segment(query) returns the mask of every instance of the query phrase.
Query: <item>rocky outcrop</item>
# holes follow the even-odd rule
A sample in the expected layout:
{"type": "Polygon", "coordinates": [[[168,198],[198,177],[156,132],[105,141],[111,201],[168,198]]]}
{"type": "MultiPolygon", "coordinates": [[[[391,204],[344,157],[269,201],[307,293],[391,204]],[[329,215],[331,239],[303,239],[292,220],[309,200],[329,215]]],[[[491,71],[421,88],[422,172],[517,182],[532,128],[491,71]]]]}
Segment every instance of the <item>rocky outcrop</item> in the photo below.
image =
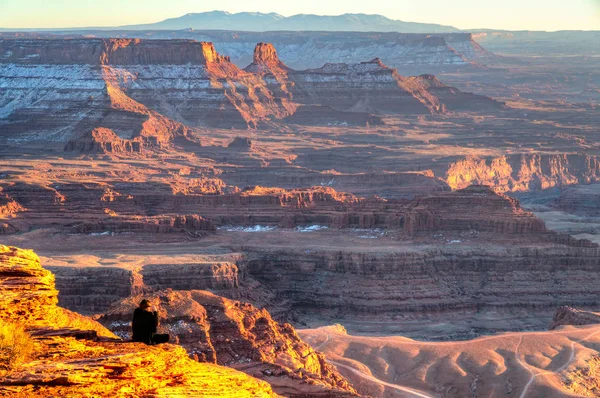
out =
{"type": "Polygon", "coordinates": [[[15,217],[17,213],[25,210],[20,204],[7,194],[3,192],[0,186],[0,219],[7,219],[15,217]]]}
{"type": "Polygon", "coordinates": [[[338,322],[355,332],[370,334],[393,334],[438,340],[460,339],[502,331],[546,328],[556,307],[562,305],[598,306],[599,283],[597,277],[599,249],[517,242],[530,240],[525,234],[505,244],[500,237],[484,244],[470,243],[468,236],[443,234],[443,245],[435,247],[414,244],[378,245],[357,242],[350,247],[288,248],[247,247],[249,274],[265,286],[291,301],[296,321],[304,325],[322,325],[338,322]],[[437,322],[446,323],[448,318],[456,319],[457,324],[438,329],[437,322]],[[536,317],[522,317],[532,311],[536,311],[536,317]]]}
{"type": "Polygon", "coordinates": [[[74,225],[72,229],[73,233],[84,233],[88,234],[113,233],[133,232],[138,233],[171,233],[175,232],[184,233],[188,233],[195,236],[204,236],[207,232],[215,231],[216,227],[212,222],[197,215],[178,215],[174,216],[152,217],[139,217],[137,220],[124,217],[112,217],[104,221],[90,222],[84,222],[74,225]]]}
{"type": "Polygon", "coordinates": [[[290,70],[279,58],[276,50],[271,43],[258,43],[254,49],[253,58],[252,63],[244,69],[250,72],[262,74],[267,73],[278,74],[282,74],[290,70]]]}
{"type": "Polygon", "coordinates": [[[406,233],[410,235],[441,233],[445,231],[462,232],[474,231],[478,233],[513,234],[536,234],[548,232],[543,221],[521,208],[518,201],[505,195],[495,193],[492,188],[485,186],[471,186],[462,190],[432,195],[414,200],[410,206],[405,219],[404,228],[406,233]]]}
{"type": "Polygon", "coordinates": [[[188,40],[90,39],[0,39],[0,75],[4,89],[0,95],[0,120],[6,120],[6,130],[10,135],[26,141],[49,140],[65,143],[69,151],[125,153],[138,152],[142,149],[168,146],[178,136],[196,143],[199,141],[192,129],[199,127],[251,127],[292,116],[292,123],[378,125],[383,121],[371,113],[416,114],[441,113],[447,108],[477,110],[487,106],[498,109],[500,104],[486,97],[470,95],[423,78],[404,78],[377,59],[359,64],[328,64],[322,68],[299,72],[291,70],[280,61],[274,47],[266,42],[256,46],[252,64],[244,71],[216,52],[212,43],[188,40]]]}
{"type": "Polygon", "coordinates": [[[252,140],[246,137],[236,137],[228,144],[228,148],[230,148],[245,151],[251,151],[253,148],[253,144],[252,140]]]}
{"type": "Polygon", "coordinates": [[[226,299],[204,291],[178,291],[166,290],[143,296],[134,296],[117,304],[101,317],[100,321],[120,335],[128,335],[130,329],[129,322],[132,312],[143,297],[148,297],[157,304],[162,327],[199,360],[217,363],[237,369],[268,382],[276,392],[285,396],[352,396],[354,391],[342,376],[328,363],[323,355],[315,351],[300,339],[291,325],[276,323],[265,309],[260,310],[248,304],[226,299]]]}
{"type": "Polygon", "coordinates": [[[40,266],[39,258],[31,251],[0,245],[0,322],[17,323],[26,329],[33,339],[36,346],[33,355],[23,367],[12,370],[0,376],[0,395],[15,397],[79,396],[119,396],[125,394],[135,396],[157,395],[166,396],[188,395],[203,396],[240,396],[265,397],[276,396],[268,384],[229,368],[193,361],[181,347],[170,345],[151,347],[136,343],[125,343],[113,335],[110,331],[94,321],[56,306],[57,295],[52,274],[40,266]]]}
{"type": "Polygon", "coordinates": [[[329,63],[318,69],[313,69],[289,74],[289,78],[294,82],[293,97],[296,102],[305,105],[317,105],[327,106],[340,111],[361,112],[380,114],[421,114],[440,113],[444,112],[444,108],[438,100],[422,89],[418,90],[410,84],[410,80],[399,75],[395,69],[390,68],[383,64],[379,57],[370,61],[357,64],[329,63]]]}
{"type": "Polygon", "coordinates": [[[143,151],[143,141],[138,139],[130,140],[125,140],[120,138],[111,130],[103,127],[99,127],[92,130],[89,134],[74,140],[70,140],[65,147],[65,151],[73,151],[89,153],[116,153],[120,154],[139,153],[143,151]]]}
{"type": "Polygon", "coordinates": [[[559,197],[551,203],[551,206],[557,209],[571,213],[586,216],[598,216],[600,213],[600,184],[594,184],[592,185],[582,185],[565,187],[560,190],[559,197]]]}
{"type": "Polygon", "coordinates": [[[473,184],[489,185],[499,192],[511,192],[544,189],[559,186],[590,183],[599,181],[600,171],[600,162],[596,156],[577,154],[562,154],[558,155],[536,154],[530,155],[525,154],[521,155],[510,155],[489,159],[470,157],[451,164],[448,169],[445,178],[449,186],[454,189],[460,189],[473,184]]]}
{"type": "Polygon", "coordinates": [[[228,62],[228,59],[217,54],[212,43],[202,42],[191,40],[171,40],[168,46],[164,46],[160,41],[133,39],[124,39],[108,38],[106,39],[78,39],[0,40],[0,51],[3,63],[21,64],[101,65],[141,65],[145,64],[162,65],[183,65],[188,64],[207,65],[211,63],[228,62]]]}
{"type": "Polygon", "coordinates": [[[576,326],[596,324],[600,324],[600,313],[579,310],[568,306],[563,306],[557,310],[553,318],[552,323],[549,330],[553,330],[561,326],[571,325],[576,326]]]}
{"type": "MultiPolygon", "coordinates": [[[[274,77],[280,89],[289,94],[294,102],[304,107],[322,107],[344,112],[372,114],[437,114],[452,110],[458,111],[462,110],[501,109],[503,105],[487,97],[463,93],[457,89],[445,85],[430,74],[416,77],[403,77],[394,69],[387,66],[378,58],[356,64],[340,63],[327,63],[321,68],[302,71],[294,71],[286,67],[278,58],[271,45],[260,43],[256,49],[255,60],[247,69],[274,77]]],[[[369,125],[382,124],[371,119],[369,125]]],[[[268,86],[273,90],[275,82],[268,86]]]]}
{"type": "Polygon", "coordinates": [[[600,355],[596,352],[587,360],[585,365],[573,370],[566,372],[564,384],[568,388],[570,393],[582,396],[597,396],[600,391],[600,355]]]}
{"type": "MultiPolygon", "coordinates": [[[[226,127],[255,125],[260,120],[272,117],[281,118],[289,114],[285,104],[278,103],[259,77],[242,71],[216,52],[212,44],[185,40],[162,41],[107,39],[82,39],[78,40],[0,40],[0,78],[5,84],[0,103],[8,105],[0,111],[0,119],[6,119],[9,133],[22,139],[33,140],[48,139],[61,142],[72,140],[66,149],[77,150],[103,150],[119,148],[129,151],[128,144],[119,140],[132,140],[138,137],[152,137],[159,143],[170,142],[175,135],[194,140],[186,126],[211,126],[225,122],[226,127]],[[89,137],[98,128],[110,129],[119,137],[110,139],[111,145],[96,144],[96,141],[105,142],[107,137],[89,137]],[[43,100],[37,101],[41,89],[45,91],[43,100]],[[18,103],[9,99],[19,97],[18,103]]],[[[150,147],[157,142],[143,142],[150,147]]]]}

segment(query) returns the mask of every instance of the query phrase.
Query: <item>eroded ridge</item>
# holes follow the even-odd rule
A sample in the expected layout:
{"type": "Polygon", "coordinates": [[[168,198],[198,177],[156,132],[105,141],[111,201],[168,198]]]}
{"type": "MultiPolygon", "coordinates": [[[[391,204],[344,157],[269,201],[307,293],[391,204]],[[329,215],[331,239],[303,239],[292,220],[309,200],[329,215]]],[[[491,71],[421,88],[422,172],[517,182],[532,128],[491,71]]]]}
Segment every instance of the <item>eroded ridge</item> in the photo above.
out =
{"type": "Polygon", "coordinates": [[[0,377],[0,395],[15,397],[78,396],[90,395],[113,396],[184,396],[211,396],[268,397],[275,396],[268,384],[229,368],[211,364],[201,364],[190,359],[183,348],[172,345],[152,347],[136,343],[125,343],[95,321],[56,306],[58,292],[54,287],[53,275],[40,266],[39,258],[31,251],[0,245],[0,321],[5,322],[17,322],[31,334],[35,345],[34,354],[24,366],[0,377]]]}

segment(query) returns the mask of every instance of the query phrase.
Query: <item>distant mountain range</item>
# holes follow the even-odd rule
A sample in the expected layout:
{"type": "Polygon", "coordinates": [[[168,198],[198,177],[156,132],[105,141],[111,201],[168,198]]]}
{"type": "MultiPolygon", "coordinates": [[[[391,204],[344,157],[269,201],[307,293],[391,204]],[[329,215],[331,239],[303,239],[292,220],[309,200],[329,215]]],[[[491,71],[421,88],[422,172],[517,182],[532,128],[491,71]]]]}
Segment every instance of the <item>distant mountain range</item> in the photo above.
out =
{"type": "Polygon", "coordinates": [[[393,20],[381,15],[353,14],[345,14],[337,16],[326,16],[306,14],[300,14],[288,17],[273,13],[244,12],[238,13],[231,13],[223,11],[213,11],[201,13],[190,13],[177,18],[171,18],[157,23],[121,26],[120,29],[147,30],[159,29],[164,30],[195,29],[209,30],[213,29],[228,30],[257,31],[275,31],[279,30],[292,31],[338,31],[427,33],[458,32],[459,30],[451,26],[393,20]]]}
{"type": "Polygon", "coordinates": [[[445,33],[466,32],[482,34],[487,34],[491,37],[505,39],[509,37],[521,39],[530,38],[533,34],[540,39],[553,38],[559,36],[568,40],[578,38],[581,32],[596,37],[600,30],[592,31],[561,31],[553,32],[524,30],[520,31],[511,31],[495,29],[459,29],[451,26],[427,23],[410,22],[392,19],[376,14],[345,14],[334,16],[307,14],[299,14],[287,17],[274,13],[247,12],[231,13],[224,11],[212,11],[199,13],[189,13],[182,16],[153,23],[117,26],[107,26],[64,28],[0,28],[0,32],[51,32],[115,30],[138,30],[142,31],[161,30],[169,31],[182,30],[200,30],[205,31],[214,30],[248,32],[294,31],[333,32],[389,32],[426,34],[431,33],[445,33]]]}

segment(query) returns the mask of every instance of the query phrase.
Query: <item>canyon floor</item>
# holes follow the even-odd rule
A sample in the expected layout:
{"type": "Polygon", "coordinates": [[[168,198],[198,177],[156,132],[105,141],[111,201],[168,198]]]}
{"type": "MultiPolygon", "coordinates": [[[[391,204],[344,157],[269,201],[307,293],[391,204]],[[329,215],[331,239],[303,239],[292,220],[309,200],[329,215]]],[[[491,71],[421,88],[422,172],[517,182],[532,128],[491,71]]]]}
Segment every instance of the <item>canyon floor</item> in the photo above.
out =
{"type": "Polygon", "coordinates": [[[463,342],[431,343],[417,341],[402,337],[365,337],[349,335],[340,325],[300,331],[305,340],[325,353],[331,363],[337,366],[341,373],[360,387],[359,392],[366,395],[393,397],[464,397],[466,393],[476,396],[558,397],[573,396],[596,396],[596,388],[586,389],[585,383],[581,383],[580,374],[576,369],[588,369],[586,375],[593,380],[596,376],[594,364],[589,364],[589,358],[597,357],[600,340],[600,326],[590,326],[577,328],[569,327],[549,332],[511,333],[494,335],[463,342]]]}

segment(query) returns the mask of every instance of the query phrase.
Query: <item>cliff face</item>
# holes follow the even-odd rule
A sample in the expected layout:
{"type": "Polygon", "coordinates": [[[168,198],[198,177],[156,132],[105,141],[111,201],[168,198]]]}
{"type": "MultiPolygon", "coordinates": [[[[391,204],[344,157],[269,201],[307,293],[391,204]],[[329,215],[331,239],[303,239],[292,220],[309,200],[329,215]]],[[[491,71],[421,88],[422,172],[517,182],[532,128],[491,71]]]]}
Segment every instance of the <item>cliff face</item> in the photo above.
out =
{"type": "Polygon", "coordinates": [[[289,114],[285,104],[278,103],[259,78],[241,70],[217,53],[212,44],[186,40],[160,41],[113,39],[82,39],[78,40],[0,40],[0,77],[4,89],[0,97],[0,119],[6,119],[8,132],[20,139],[35,140],[74,141],[67,146],[67,150],[119,152],[140,152],[140,145],[167,144],[179,135],[190,139],[189,126],[212,126],[225,123],[226,127],[255,125],[260,120],[271,117],[281,118],[289,114]],[[107,128],[119,137],[112,137],[106,144],[107,128]]]}
{"type": "Polygon", "coordinates": [[[193,236],[205,236],[220,227],[267,225],[272,227],[289,228],[319,225],[338,229],[359,228],[383,228],[411,237],[425,237],[439,231],[494,233],[508,235],[531,233],[536,234],[554,235],[546,229],[542,221],[520,207],[517,201],[484,186],[475,186],[452,192],[438,192],[409,199],[362,198],[322,186],[305,189],[291,189],[250,187],[240,192],[224,193],[218,188],[208,186],[206,193],[187,192],[183,194],[166,184],[121,184],[117,187],[90,183],[46,186],[11,183],[4,185],[4,192],[23,209],[6,220],[12,231],[25,230],[33,226],[59,228],[72,233],[84,233],[88,234],[133,232],[166,233],[186,233],[193,236]]]}
{"type": "MultiPolygon", "coordinates": [[[[281,58],[294,69],[316,68],[328,62],[344,62],[355,63],[381,56],[386,63],[396,68],[409,69],[417,68],[428,73],[437,72],[441,68],[448,70],[455,68],[477,68],[498,57],[474,41],[472,33],[432,33],[422,34],[373,31],[373,32],[275,31],[250,32],[248,31],[200,30],[180,29],[182,30],[161,30],[137,32],[133,31],[105,31],[85,32],[86,36],[103,37],[138,37],[142,39],[174,39],[212,42],[220,52],[231,56],[232,61],[238,65],[247,65],[252,62],[255,44],[259,42],[272,43],[279,50],[281,58]]],[[[12,39],[16,36],[10,33],[0,33],[0,38],[12,39]]],[[[20,33],[21,37],[35,37],[36,33],[28,34],[20,33]]],[[[80,32],[70,32],[80,37],[80,32]]],[[[478,41],[482,34],[477,34],[478,41]]]]}
{"type": "Polygon", "coordinates": [[[448,109],[480,109],[482,105],[498,109],[501,105],[486,97],[469,95],[436,82],[435,87],[421,78],[404,78],[378,61],[355,64],[329,64],[322,68],[301,72],[292,71],[280,61],[272,44],[260,43],[255,49],[252,64],[243,71],[217,52],[212,43],[183,40],[99,39],[1,39],[0,44],[0,79],[3,89],[0,95],[0,120],[4,120],[7,132],[20,140],[48,140],[68,143],[66,150],[121,153],[139,153],[146,147],[166,146],[179,136],[194,141],[192,129],[196,127],[255,127],[259,124],[292,116],[291,122],[310,124],[346,123],[366,125],[383,123],[373,113],[416,114],[441,113],[448,109]]]}
{"type": "Polygon", "coordinates": [[[133,296],[116,304],[99,320],[120,335],[128,336],[130,332],[129,322],[133,311],[142,297],[148,297],[158,303],[158,309],[161,320],[161,328],[169,333],[190,352],[201,361],[213,362],[238,369],[250,375],[267,381],[277,393],[287,396],[301,395],[322,396],[350,396],[354,391],[340,374],[328,363],[323,355],[315,351],[300,339],[291,325],[276,323],[265,309],[260,310],[252,305],[226,299],[205,291],[192,290],[184,291],[165,290],[142,296],[133,296]]]}
{"type": "Polygon", "coordinates": [[[154,41],[135,39],[71,39],[61,40],[57,39],[47,40],[0,40],[0,51],[3,63],[24,64],[92,65],[159,65],[163,64],[174,65],[194,64],[207,66],[212,63],[219,63],[229,61],[216,52],[212,43],[202,42],[191,40],[171,40],[167,46],[159,41],[154,41]]]}
{"type": "Polygon", "coordinates": [[[546,328],[555,307],[569,303],[580,305],[598,305],[597,296],[600,292],[596,276],[598,249],[528,244],[503,244],[495,242],[488,250],[473,244],[457,243],[466,238],[457,236],[455,242],[435,249],[417,245],[397,249],[361,247],[353,250],[333,248],[312,249],[309,254],[303,250],[249,247],[249,274],[281,297],[287,297],[293,304],[297,321],[312,325],[319,325],[340,322],[350,330],[362,333],[385,333],[444,340],[477,336],[480,332],[489,333],[503,331],[546,328]],[[445,322],[450,317],[465,322],[437,330],[435,322],[445,322]],[[501,314],[499,321],[478,316],[479,311],[501,314]],[[535,310],[537,316],[518,321],[513,318],[535,310]]]}
{"type": "Polygon", "coordinates": [[[404,228],[407,233],[411,235],[439,233],[445,231],[474,231],[501,234],[537,234],[547,232],[544,222],[536,217],[530,212],[523,210],[519,205],[518,201],[505,195],[495,193],[492,188],[485,186],[471,186],[461,190],[445,193],[439,193],[414,200],[409,207],[405,220],[404,228]]]}
{"type": "Polygon", "coordinates": [[[600,324],[600,313],[595,312],[578,310],[578,309],[567,306],[563,306],[556,311],[549,329],[553,330],[561,326],[565,326],[569,325],[574,326],[600,324]]]}
{"type": "Polygon", "coordinates": [[[600,161],[594,156],[575,154],[555,155],[535,154],[533,155],[510,155],[497,158],[485,159],[471,157],[451,164],[447,172],[446,181],[451,188],[460,189],[472,184],[480,184],[493,186],[498,192],[511,192],[550,188],[556,186],[560,186],[595,182],[599,181],[600,171],[600,161]]]}
{"type": "Polygon", "coordinates": [[[176,260],[144,256],[143,267],[132,268],[125,272],[105,265],[82,269],[67,266],[55,268],[65,303],[81,311],[104,311],[112,303],[133,294],[164,289],[189,290],[211,289],[221,295],[253,302],[260,307],[265,306],[280,319],[294,319],[303,322],[343,320],[351,329],[369,332],[375,318],[393,333],[422,333],[426,319],[440,321],[449,316],[461,316],[480,309],[495,309],[511,318],[534,307],[540,316],[507,325],[481,320],[474,314],[461,330],[432,331],[432,338],[466,337],[480,330],[487,331],[545,327],[555,307],[566,304],[591,305],[597,302],[598,286],[594,270],[599,266],[597,245],[548,231],[542,221],[520,207],[518,201],[483,186],[474,186],[463,190],[430,194],[410,200],[361,199],[326,188],[307,190],[289,190],[255,187],[236,194],[177,197],[163,196],[155,191],[149,196],[138,196],[122,187],[124,195],[107,204],[115,212],[160,212],[175,206],[185,211],[187,206],[207,215],[224,228],[209,240],[248,254],[247,258],[218,258],[180,257],[176,260]],[[264,236],[264,241],[237,232],[235,227],[257,225],[282,228],[264,236]],[[305,234],[290,228],[297,226],[330,226],[322,235],[305,234]],[[380,233],[383,238],[370,241],[358,237],[355,228],[369,228],[363,234],[380,233]],[[280,232],[290,237],[290,241],[269,240],[280,232]],[[76,278],[81,282],[76,286],[71,282],[76,278]]]}
{"type": "Polygon", "coordinates": [[[135,343],[124,343],[95,321],[56,306],[57,295],[52,274],[41,267],[37,256],[31,251],[0,245],[0,321],[13,322],[25,327],[31,335],[36,346],[32,358],[21,368],[15,369],[0,377],[0,395],[16,397],[77,396],[118,396],[124,394],[139,396],[154,394],[165,396],[186,395],[211,396],[237,395],[266,397],[275,396],[269,385],[232,369],[210,364],[200,364],[190,359],[182,348],[171,345],[152,347],[135,343]],[[140,356],[146,359],[140,362],[140,356]]]}
{"type": "Polygon", "coordinates": [[[370,114],[435,114],[444,113],[448,110],[464,110],[501,109],[503,105],[486,97],[463,93],[454,88],[446,86],[434,77],[429,75],[407,78],[402,76],[394,69],[387,66],[378,58],[357,64],[339,63],[327,63],[321,68],[302,71],[295,71],[287,67],[279,58],[273,45],[269,43],[259,43],[254,50],[253,62],[245,70],[262,75],[271,91],[277,93],[299,105],[297,111],[287,120],[293,123],[312,124],[315,117],[321,124],[332,123],[337,118],[344,118],[346,123],[375,125],[383,123],[370,114]]]}
{"type": "Polygon", "coordinates": [[[403,77],[394,69],[387,66],[378,58],[357,64],[335,63],[327,63],[321,68],[287,74],[294,84],[292,92],[295,101],[304,105],[314,105],[319,104],[343,111],[372,113],[377,114],[437,114],[452,110],[477,109],[476,102],[487,109],[501,109],[503,105],[487,97],[465,94],[454,88],[446,86],[431,76],[403,77]]]}
{"type": "MultiPolygon", "coordinates": [[[[164,31],[144,32],[144,37],[169,38],[188,38],[213,42],[222,53],[230,55],[233,62],[239,65],[246,65],[252,61],[254,47],[257,42],[271,42],[279,51],[280,58],[293,69],[317,68],[328,62],[342,62],[355,63],[381,56],[385,62],[395,68],[425,71],[431,73],[440,69],[450,70],[454,68],[476,68],[497,56],[478,45],[470,33],[428,34],[412,34],[392,32],[310,32],[306,31],[286,32],[260,32],[208,31],[164,31]]],[[[116,33],[94,32],[100,36],[116,33]]]]}

